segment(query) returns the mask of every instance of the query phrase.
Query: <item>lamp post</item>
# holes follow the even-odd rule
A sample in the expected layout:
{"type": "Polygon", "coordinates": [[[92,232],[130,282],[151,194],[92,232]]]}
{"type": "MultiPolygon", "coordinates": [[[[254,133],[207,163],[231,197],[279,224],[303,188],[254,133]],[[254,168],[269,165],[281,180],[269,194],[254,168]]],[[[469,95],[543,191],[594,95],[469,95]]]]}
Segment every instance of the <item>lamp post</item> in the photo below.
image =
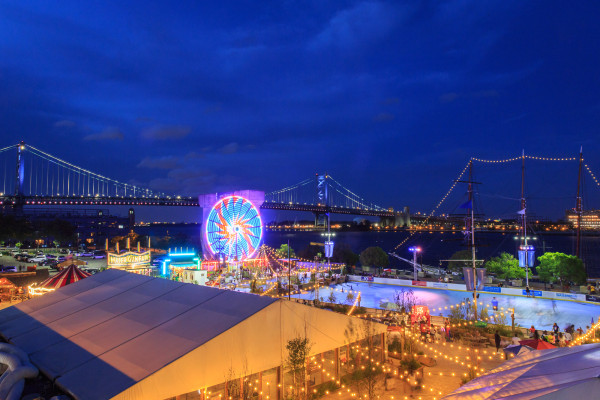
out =
{"type": "Polygon", "coordinates": [[[519,248],[519,261],[520,267],[524,267],[526,271],[526,286],[528,286],[528,272],[529,266],[533,266],[535,250],[533,245],[521,245],[519,248]]]}
{"type": "Polygon", "coordinates": [[[417,265],[417,255],[420,251],[421,253],[421,248],[416,246],[410,246],[408,250],[413,253],[413,261],[414,275],[414,279],[415,281],[418,280],[417,265]]]}

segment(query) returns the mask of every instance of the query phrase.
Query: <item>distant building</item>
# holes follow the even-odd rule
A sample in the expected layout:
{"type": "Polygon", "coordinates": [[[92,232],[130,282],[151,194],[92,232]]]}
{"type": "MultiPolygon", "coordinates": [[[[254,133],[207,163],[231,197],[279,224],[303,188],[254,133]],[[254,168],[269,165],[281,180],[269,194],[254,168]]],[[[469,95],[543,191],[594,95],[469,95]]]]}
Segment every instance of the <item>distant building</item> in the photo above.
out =
{"type": "MultiPolygon", "coordinates": [[[[581,212],[581,229],[600,229],[600,210],[586,210],[581,212]]],[[[578,224],[578,216],[575,210],[571,209],[566,211],[566,218],[568,223],[573,227],[577,228],[578,224]]]]}
{"type": "Polygon", "coordinates": [[[23,215],[34,225],[38,222],[52,221],[58,219],[67,221],[76,227],[77,244],[96,245],[104,245],[105,239],[117,236],[122,236],[128,234],[133,228],[135,224],[135,213],[133,208],[129,209],[127,217],[121,217],[110,214],[109,210],[105,209],[86,209],[40,208],[26,208],[23,215]]]}

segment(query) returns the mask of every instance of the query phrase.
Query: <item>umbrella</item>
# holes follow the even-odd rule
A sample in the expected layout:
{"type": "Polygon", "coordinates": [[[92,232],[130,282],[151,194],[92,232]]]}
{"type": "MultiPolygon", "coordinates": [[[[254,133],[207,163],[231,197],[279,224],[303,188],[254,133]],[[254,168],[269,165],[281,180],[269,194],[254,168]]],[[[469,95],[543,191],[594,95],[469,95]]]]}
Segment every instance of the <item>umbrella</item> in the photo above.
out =
{"type": "Polygon", "coordinates": [[[545,341],[537,339],[529,339],[527,340],[523,340],[519,342],[521,345],[525,345],[531,347],[532,349],[539,350],[550,349],[554,349],[557,347],[545,341]]]}
{"type": "Polygon", "coordinates": [[[535,349],[532,349],[534,348],[524,345],[510,345],[505,348],[502,350],[506,353],[504,354],[510,353],[516,356],[517,355],[529,352],[535,349]]]}
{"type": "Polygon", "coordinates": [[[72,264],[54,276],[47,279],[39,284],[38,287],[49,289],[57,289],[69,284],[73,283],[90,276],[91,274],[80,270],[77,266],[72,264]]]}
{"type": "Polygon", "coordinates": [[[523,400],[528,399],[551,400],[574,399],[592,399],[600,389],[600,343],[564,348],[559,348],[543,351],[531,351],[507,361],[488,373],[465,384],[443,399],[461,400],[470,399],[486,400],[505,399],[523,400]]]}

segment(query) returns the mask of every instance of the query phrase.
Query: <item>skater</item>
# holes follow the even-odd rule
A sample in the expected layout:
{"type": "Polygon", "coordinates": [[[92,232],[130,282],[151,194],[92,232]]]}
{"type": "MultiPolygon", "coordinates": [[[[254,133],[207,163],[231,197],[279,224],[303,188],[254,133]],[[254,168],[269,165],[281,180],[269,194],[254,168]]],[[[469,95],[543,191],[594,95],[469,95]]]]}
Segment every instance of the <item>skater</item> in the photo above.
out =
{"type": "Polygon", "coordinates": [[[498,301],[494,296],[491,302],[492,304],[492,306],[494,311],[498,311],[498,301]]]}

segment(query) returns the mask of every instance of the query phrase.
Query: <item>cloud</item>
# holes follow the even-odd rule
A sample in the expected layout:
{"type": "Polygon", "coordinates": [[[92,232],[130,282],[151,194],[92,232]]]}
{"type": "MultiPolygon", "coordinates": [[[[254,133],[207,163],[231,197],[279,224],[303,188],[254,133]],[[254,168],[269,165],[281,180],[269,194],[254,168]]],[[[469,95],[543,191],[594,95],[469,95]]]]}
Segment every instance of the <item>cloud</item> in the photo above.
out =
{"type": "Polygon", "coordinates": [[[123,140],[124,136],[120,129],[116,127],[109,127],[101,132],[92,134],[86,135],[83,139],[87,141],[96,141],[117,140],[123,140]]]}
{"type": "Polygon", "coordinates": [[[68,120],[61,120],[54,123],[54,127],[60,127],[71,128],[76,126],[76,124],[74,121],[68,120]]]}
{"type": "Polygon", "coordinates": [[[316,48],[334,46],[346,48],[350,48],[362,44],[366,44],[380,39],[388,35],[395,25],[397,12],[389,6],[378,2],[370,1],[359,3],[352,7],[341,11],[334,15],[325,28],[316,37],[312,42],[311,47],[316,48]]]}
{"type": "Polygon", "coordinates": [[[373,121],[376,122],[387,122],[391,121],[395,119],[395,117],[393,114],[384,112],[382,112],[373,117],[373,121]]]}
{"type": "Polygon", "coordinates": [[[232,154],[236,153],[239,149],[239,146],[237,142],[233,142],[226,145],[225,145],[219,149],[219,152],[223,154],[232,154]]]}
{"type": "Polygon", "coordinates": [[[171,170],[180,166],[179,159],[175,157],[171,156],[164,156],[155,158],[149,157],[145,157],[137,166],[138,168],[161,169],[171,170]]]}
{"type": "Polygon", "coordinates": [[[195,151],[191,151],[184,156],[185,159],[193,160],[194,159],[200,159],[205,158],[205,154],[203,153],[199,153],[195,151]]]}
{"type": "Polygon", "coordinates": [[[159,126],[148,129],[143,131],[141,135],[143,139],[156,140],[173,140],[180,139],[184,138],[189,135],[191,131],[191,127],[187,126],[181,126],[173,125],[171,126],[159,126]]]}
{"type": "Polygon", "coordinates": [[[497,97],[499,95],[498,91],[494,90],[484,90],[482,91],[471,92],[465,93],[459,93],[451,92],[442,94],[439,98],[442,103],[449,103],[454,101],[460,98],[472,99],[485,98],[497,97]]]}

